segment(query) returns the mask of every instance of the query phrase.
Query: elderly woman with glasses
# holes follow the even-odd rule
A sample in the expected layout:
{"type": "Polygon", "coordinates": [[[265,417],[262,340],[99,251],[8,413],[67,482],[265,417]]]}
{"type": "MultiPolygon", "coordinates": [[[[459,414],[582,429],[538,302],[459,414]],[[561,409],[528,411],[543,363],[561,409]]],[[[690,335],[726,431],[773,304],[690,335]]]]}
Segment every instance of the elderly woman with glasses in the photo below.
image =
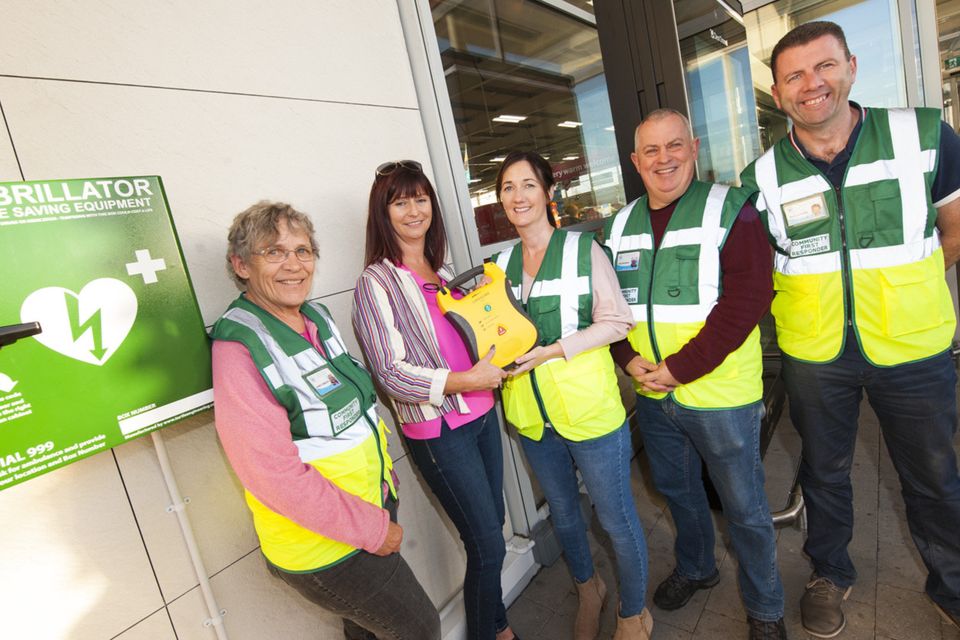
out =
{"type": "Polygon", "coordinates": [[[228,234],[227,270],[243,291],[214,325],[212,350],[216,427],[228,459],[242,483],[268,569],[311,601],[342,617],[346,639],[440,640],[440,625],[437,611],[399,552],[403,531],[396,521],[396,486],[383,423],[377,415],[373,382],[363,366],[351,357],[326,307],[307,300],[314,272],[317,245],[310,219],[286,204],[262,202],[237,215],[228,234]]]}
{"type": "Polygon", "coordinates": [[[500,574],[506,551],[502,531],[505,515],[502,490],[503,462],[500,431],[492,392],[507,374],[491,363],[492,351],[474,365],[461,337],[438,309],[436,293],[453,276],[444,265],[446,241],[441,210],[433,187],[417,161],[388,162],[378,167],[370,195],[366,239],[366,266],[357,283],[354,296],[353,324],[373,372],[395,408],[411,458],[458,531],[468,556],[463,592],[469,640],[509,640],[517,637],[508,625],[502,598],[500,574]]]}

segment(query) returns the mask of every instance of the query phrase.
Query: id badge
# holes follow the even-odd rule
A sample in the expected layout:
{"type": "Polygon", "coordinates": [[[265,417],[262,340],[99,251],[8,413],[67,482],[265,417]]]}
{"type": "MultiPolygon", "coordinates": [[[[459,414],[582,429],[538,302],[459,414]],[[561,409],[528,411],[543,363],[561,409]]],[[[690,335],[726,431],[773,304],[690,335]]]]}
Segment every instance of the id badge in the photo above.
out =
{"type": "Polygon", "coordinates": [[[304,377],[308,384],[312,387],[319,397],[323,397],[331,393],[342,386],[342,383],[332,370],[327,367],[323,367],[308,374],[304,377]]]}
{"type": "Polygon", "coordinates": [[[820,193],[809,196],[781,204],[781,206],[787,225],[792,227],[829,218],[829,214],[823,193],[820,193]]]}
{"type": "Polygon", "coordinates": [[[619,252],[616,258],[615,269],[617,272],[628,271],[634,271],[639,268],[640,256],[640,251],[638,250],[619,252]]]}

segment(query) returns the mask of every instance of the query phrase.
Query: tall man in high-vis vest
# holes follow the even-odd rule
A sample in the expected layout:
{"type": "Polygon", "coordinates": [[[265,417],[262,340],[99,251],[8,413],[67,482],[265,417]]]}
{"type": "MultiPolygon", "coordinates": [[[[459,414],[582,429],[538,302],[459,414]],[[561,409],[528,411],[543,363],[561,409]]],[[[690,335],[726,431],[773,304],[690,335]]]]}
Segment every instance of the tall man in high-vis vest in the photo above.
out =
{"type": "Polygon", "coordinates": [[[783,617],[783,591],[777,566],[775,536],[765,494],[759,444],[762,409],[761,354],[757,324],[766,311],[772,297],[770,252],[758,214],[748,200],[751,192],[693,180],[699,141],[692,136],[688,120],[675,110],[655,110],[637,128],[632,159],[648,193],[625,207],[608,223],[604,234],[625,300],[629,303],[636,323],[624,342],[613,346],[614,359],[635,379],[638,420],[656,486],[666,497],[677,529],[675,570],[656,590],[653,600],[663,610],[682,608],[698,590],[714,586],[719,579],[714,552],[715,535],[710,510],[700,474],[704,460],[720,496],[739,563],[739,585],[753,640],[786,638],[783,617]]]}
{"type": "Polygon", "coordinates": [[[957,625],[960,618],[960,485],[953,439],[957,428],[956,373],[949,351],[957,320],[943,272],[960,256],[960,142],[935,109],[866,109],[847,100],[858,69],[840,27],[825,21],[798,26],[779,41],[772,53],[773,98],[794,123],[790,132],[743,172],[743,186],[760,190],[756,200],[775,250],[775,316],[792,419],[803,439],[801,479],[810,530],[804,547],[814,569],[801,602],[802,624],[810,634],[827,639],[840,633],[846,623],[841,607],[857,577],[847,548],[853,532],[851,470],[860,401],[865,389],[900,479],[910,531],[928,571],[926,592],[947,620],[957,625]]]}

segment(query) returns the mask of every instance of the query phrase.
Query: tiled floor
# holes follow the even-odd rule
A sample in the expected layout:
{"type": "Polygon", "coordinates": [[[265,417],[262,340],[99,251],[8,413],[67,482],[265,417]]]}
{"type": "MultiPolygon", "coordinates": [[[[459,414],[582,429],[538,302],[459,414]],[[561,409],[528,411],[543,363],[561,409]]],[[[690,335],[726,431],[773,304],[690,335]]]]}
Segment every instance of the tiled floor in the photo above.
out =
{"type": "MultiPolygon", "coordinates": [[[[853,469],[856,520],[851,552],[860,576],[845,607],[848,623],[838,640],[960,640],[960,630],[943,622],[922,591],[926,572],[909,536],[898,481],[881,438],[874,414],[864,402],[853,469]]],[[[649,603],[655,619],[654,640],[719,640],[747,638],[747,627],[736,584],[736,561],[718,535],[717,557],[720,562],[721,582],[711,590],[699,592],[682,610],[664,613],[649,603]]],[[[542,569],[508,612],[512,627],[523,640],[570,640],[577,599],[570,574],[562,560],[542,569]]],[[[633,488],[639,512],[645,527],[649,551],[649,594],[672,570],[673,525],[662,497],[654,491],[642,452],[633,462],[633,488]]],[[[803,535],[798,525],[778,529],[779,560],[786,594],[786,616],[789,638],[813,639],[801,629],[798,602],[811,569],[801,552],[803,535]]],[[[783,508],[792,480],[800,443],[786,410],[765,458],[768,496],[773,511],[783,508]]],[[[595,518],[590,527],[596,562],[607,585],[614,585],[612,555],[595,518]]],[[[615,625],[615,606],[605,609],[600,638],[611,639],[615,625]]],[[[960,452],[960,437],[954,447],[960,452]]]]}

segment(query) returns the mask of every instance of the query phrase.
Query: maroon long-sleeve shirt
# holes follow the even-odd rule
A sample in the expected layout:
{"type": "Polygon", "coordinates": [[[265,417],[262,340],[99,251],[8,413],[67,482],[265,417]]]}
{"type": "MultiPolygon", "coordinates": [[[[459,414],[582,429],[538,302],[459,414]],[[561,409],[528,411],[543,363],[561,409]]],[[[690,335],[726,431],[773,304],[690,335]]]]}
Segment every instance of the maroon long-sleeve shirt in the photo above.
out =
{"type": "MultiPolygon", "coordinates": [[[[701,331],[677,352],[666,358],[667,366],[675,379],[682,384],[687,384],[709,373],[722,363],[727,355],[738,348],[768,310],[773,297],[772,279],[773,267],[771,250],[758,211],[748,201],[742,208],[729,233],[720,255],[722,290],[717,303],[709,314],[701,331]]],[[[650,211],[655,247],[659,245],[671,216],[676,206],[676,201],[664,208],[650,211]]],[[[611,344],[612,357],[622,369],[637,355],[626,340],[611,344]]]]}

